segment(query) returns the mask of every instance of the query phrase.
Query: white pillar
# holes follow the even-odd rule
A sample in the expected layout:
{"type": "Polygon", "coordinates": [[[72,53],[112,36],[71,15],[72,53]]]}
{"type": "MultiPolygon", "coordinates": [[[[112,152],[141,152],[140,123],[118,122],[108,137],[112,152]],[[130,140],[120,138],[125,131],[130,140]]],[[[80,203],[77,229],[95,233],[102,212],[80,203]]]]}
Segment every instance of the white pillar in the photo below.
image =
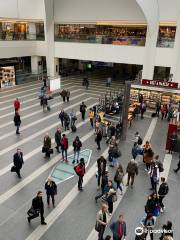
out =
{"type": "Polygon", "coordinates": [[[39,65],[39,62],[41,62],[41,57],[37,56],[31,56],[31,72],[34,74],[40,74],[42,71],[42,65],[39,65]]]}
{"type": "Polygon", "coordinates": [[[173,55],[173,63],[171,68],[171,72],[173,75],[172,81],[174,82],[178,82],[180,87],[180,13],[177,21],[177,24],[175,40],[173,52],[174,52],[173,55]]]}
{"type": "Polygon", "coordinates": [[[157,24],[156,27],[153,32],[148,29],[150,28],[147,28],[147,32],[145,48],[145,53],[144,57],[143,66],[142,79],[145,79],[152,80],[153,78],[155,64],[156,52],[156,47],[158,35],[159,27],[157,24]]]}
{"type": "Polygon", "coordinates": [[[55,75],[59,75],[59,58],[54,58],[54,63],[55,61],[54,67],[55,67],[54,71],[55,75]]]}
{"type": "Polygon", "coordinates": [[[32,40],[36,40],[36,27],[35,23],[28,23],[28,39],[32,40]]]}
{"type": "Polygon", "coordinates": [[[46,54],[47,75],[51,77],[55,76],[56,74],[55,69],[56,69],[55,65],[54,48],[54,5],[53,0],[44,0],[45,10],[45,32],[47,53],[46,54]]]}

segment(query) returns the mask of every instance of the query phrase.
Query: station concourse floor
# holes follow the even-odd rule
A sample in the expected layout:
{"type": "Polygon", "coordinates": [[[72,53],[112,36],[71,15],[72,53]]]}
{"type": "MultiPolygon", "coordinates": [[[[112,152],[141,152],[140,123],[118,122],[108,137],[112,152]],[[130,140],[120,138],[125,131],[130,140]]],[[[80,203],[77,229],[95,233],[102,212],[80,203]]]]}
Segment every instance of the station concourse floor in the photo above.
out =
{"type": "MultiPolygon", "coordinates": [[[[103,154],[107,155],[108,146],[103,139],[102,144],[101,151],[96,150],[95,137],[94,133],[90,128],[90,124],[86,113],[86,120],[82,122],[78,111],[80,103],[84,101],[88,108],[98,103],[99,97],[106,92],[107,88],[104,80],[97,77],[92,78],[89,89],[85,90],[81,83],[83,78],[76,76],[63,78],[61,87],[70,89],[71,94],[69,103],[63,103],[59,95],[50,101],[51,111],[43,113],[39,103],[37,93],[42,85],[42,82],[36,81],[17,86],[12,89],[7,89],[0,92],[0,205],[0,240],[72,240],[83,240],[90,239],[90,234],[93,232],[97,212],[100,206],[100,201],[96,204],[93,197],[98,194],[97,189],[97,183],[95,175],[97,158],[103,154]],[[70,112],[72,108],[76,111],[78,116],[76,133],[67,132],[70,148],[69,155],[73,155],[72,146],[72,142],[77,135],[82,138],[83,145],[82,150],[87,149],[93,150],[86,173],[84,191],[79,193],[77,190],[77,177],[75,176],[58,184],[58,193],[56,197],[56,208],[47,208],[44,186],[46,180],[55,166],[60,163],[61,154],[57,154],[54,148],[54,153],[49,160],[45,159],[41,151],[42,147],[43,137],[47,131],[53,140],[56,129],[60,124],[58,114],[61,109],[70,112]],[[27,221],[27,210],[30,208],[32,199],[38,190],[42,190],[44,194],[45,215],[48,226],[41,226],[39,218],[33,220],[29,225],[27,221]],[[24,154],[25,162],[22,169],[22,180],[17,179],[16,174],[10,172],[13,156],[18,146],[21,148],[24,154]],[[13,102],[17,96],[21,102],[21,115],[22,123],[19,137],[15,133],[15,128],[13,122],[14,113],[13,102]]],[[[139,174],[136,178],[134,188],[127,189],[120,202],[117,206],[110,222],[117,220],[119,214],[123,214],[127,225],[127,236],[126,240],[134,240],[135,236],[134,232],[140,221],[144,215],[144,207],[148,194],[150,194],[150,181],[141,158],[138,158],[139,174]]],[[[143,120],[139,119],[134,121],[131,127],[128,129],[126,141],[120,142],[120,149],[122,153],[120,160],[125,171],[128,162],[131,158],[131,151],[134,133],[138,130],[142,138],[149,135],[154,152],[159,155],[162,161],[166,158],[165,146],[168,122],[166,120],[154,119],[151,118],[151,112],[147,112],[143,120]]],[[[168,180],[170,191],[164,202],[166,207],[165,211],[157,220],[156,229],[161,229],[162,225],[168,220],[173,221],[174,236],[174,240],[180,240],[180,230],[179,226],[180,218],[180,209],[179,205],[180,195],[180,174],[175,175],[173,171],[178,161],[178,154],[173,154],[171,163],[166,162],[169,175],[168,180]]],[[[121,86],[117,82],[112,84],[111,89],[116,89],[121,86]]],[[[113,179],[116,170],[109,168],[110,176],[113,179]]],[[[105,234],[111,234],[108,226],[105,234]]],[[[157,233],[153,239],[160,239],[157,233]]],[[[96,237],[91,239],[92,240],[98,239],[96,237]]]]}

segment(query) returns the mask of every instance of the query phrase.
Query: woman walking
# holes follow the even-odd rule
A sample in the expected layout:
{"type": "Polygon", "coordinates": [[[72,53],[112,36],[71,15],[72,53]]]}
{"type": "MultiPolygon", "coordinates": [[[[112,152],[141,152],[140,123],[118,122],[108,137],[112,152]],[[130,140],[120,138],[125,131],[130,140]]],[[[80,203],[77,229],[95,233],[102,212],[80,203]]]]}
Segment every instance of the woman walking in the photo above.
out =
{"type": "Polygon", "coordinates": [[[54,197],[57,193],[57,186],[55,182],[49,177],[46,183],[45,184],[45,188],[47,196],[47,203],[49,208],[50,206],[50,196],[52,200],[53,207],[55,207],[55,201],[54,197]]]}

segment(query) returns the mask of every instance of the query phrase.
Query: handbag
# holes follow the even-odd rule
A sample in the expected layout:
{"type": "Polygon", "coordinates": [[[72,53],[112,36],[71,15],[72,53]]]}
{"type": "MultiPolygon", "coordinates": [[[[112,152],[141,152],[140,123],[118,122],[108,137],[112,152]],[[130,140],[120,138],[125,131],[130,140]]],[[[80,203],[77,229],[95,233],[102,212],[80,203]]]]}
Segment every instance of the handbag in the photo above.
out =
{"type": "Polygon", "coordinates": [[[49,154],[53,154],[53,149],[49,148],[51,149],[48,150],[49,154]]]}
{"type": "Polygon", "coordinates": [[[44,147],[42,147],[42,153],[46,153],[46,148],[44,147]]]}
{"type": "Polygon", "coordinates": [[[39,211],[37,211],[32,207],[28,210],[27,215],[32,216],[39,213],[37,212],[39,211]]]}
{"type": "Polygon", "coordinates": [[[95,229],[97,232],[100,232],[101,228],[101,226],[96,220],[95,229]]]}
{"type": "Polygon", "coordinates": [[[117,194],[115,194],[117,193],[113,194],[112,199],[112,201],[113,203],[117,201],[117,194]]]}
{"type": "Polygon", "coordinates": [[[15,172],[16,171],[16,167],[14,166],[11,167],[11,172],[15,172]]]}

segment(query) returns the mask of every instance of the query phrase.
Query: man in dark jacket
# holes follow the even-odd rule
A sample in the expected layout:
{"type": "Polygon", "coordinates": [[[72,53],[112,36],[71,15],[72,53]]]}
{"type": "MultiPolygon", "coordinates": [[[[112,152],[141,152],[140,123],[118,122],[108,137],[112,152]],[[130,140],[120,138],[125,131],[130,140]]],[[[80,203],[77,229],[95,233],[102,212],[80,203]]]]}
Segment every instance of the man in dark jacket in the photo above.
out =
{"type": "Polygon", "coordinates": [[[19,178],[21,178],[20,172],[20,168],[21,169],[23,164],[24,164],[23,158],[23,154],[20,149],[17,149],[17,152],[14,154],[13,159],[14,164],[15,168],[15,172],[16,172],[19,178]]]}
{"type": "Polygon", "coordinates": [[[108,184],[108,179],[109,181],[108,176],[108,170],[107,172],[106,170],[104,175],[102,175],[101,186],[101,194],[97,195],[95,198],[96,204],[97,202],[97,200],[103,196],[105,192],[105,188],[108,184]]]}
{"type": "Polygon", "coordinates": [[[55,199],[54,197],[57,193],[57,186],[55,182],[49,177],[48,178],[48,179],[46,183],[45,184],[45,188],[47,196],[47,203],[49,208],[50,204],[50,196],[52,200],[53,207],[55,207],[55,199]]]}
{"type": "Polygon", "coordinates": [[[97,159],[97,163],[98,173],[97,179],[98,183],[98,189],[99,191],[101,179],[104,174],[105,174],[107,161],[106,160],[102,155],[101,157],[97,159]]]}
{"type": "Polygon", "coordinates": [[[80,110],[82,118],[82,120],[85,120],[85,114],[87,106],[83,103],[85,102],[82,102],[81,106],[80,104],[80,110]]]}
{"type": "Polygon", "coordinates": [[[76,163],[74,162],[77,161],[78,164],[79,162],[79,158],[80,152],[82,145],[82,143],[79,137],[77,135],[75,139],[73,142],[74,154],[74,158],[72,164],[76,163]],[[77,155],[77,159],[76,160],[76,155],[77,155]]]}
{"type": "Polygon", "coordinates": [[[62,129],[58,128],[55,134],[55,141],[57,146],[54,148],[56,148],[58,153],[60,153],[59,147],[60,149],[61,135],[61,130],[62,129]]]}
{"type": "Polygon", "coordinates": [[[16,134],[20,134],[19,130],[21,123],[21,121],[20,116],[18,111],[15,112],[14,120],[14,124],[16,127],[16,134]]]}
{"type": "Polygon", "coordinates": [[[138,175],[138,168],[137,164],[134,159],[131,159],[129,163],[128,164],[126,171],[128,173],[128,177],[127,186],[129,186],[129,182],[131,178],[131,188],[133,188],[133,186],[135,175],[138,175]]]}
{"type": "Polygon", "coordinates": [[[161,177],[161,182],[162,182],[159,188],[158,194],[159,196],[159,201],[161,209],[161,212],[165,211],[164,210],[164,206],[163,201],[164,197],[168,194],[169,190],[169,188],[167,182],[166,182],[164,177],[161,177]]]}
{"type": "Polygon", "coordinates": [[[126,222],[124,220],[123,215],[120,215],[118,221],[114,222],[110,225],[110,228],[113,234],[113,240],[125,240],[127,234],[126,233],[126,222]]]}
{"type": "Polygon", "coordinates": [[[28,212],[29,217],[28,218],[27,217],[29,224],[31,220],[39,216],[40,213],[41,219],[41,225],[46,225],[47,223],[45,222],[44,215],[44,205],[42,197],[42,191],[38,191],[37,195],[32,201],[32,206],[30,210],[28,212]]]}

